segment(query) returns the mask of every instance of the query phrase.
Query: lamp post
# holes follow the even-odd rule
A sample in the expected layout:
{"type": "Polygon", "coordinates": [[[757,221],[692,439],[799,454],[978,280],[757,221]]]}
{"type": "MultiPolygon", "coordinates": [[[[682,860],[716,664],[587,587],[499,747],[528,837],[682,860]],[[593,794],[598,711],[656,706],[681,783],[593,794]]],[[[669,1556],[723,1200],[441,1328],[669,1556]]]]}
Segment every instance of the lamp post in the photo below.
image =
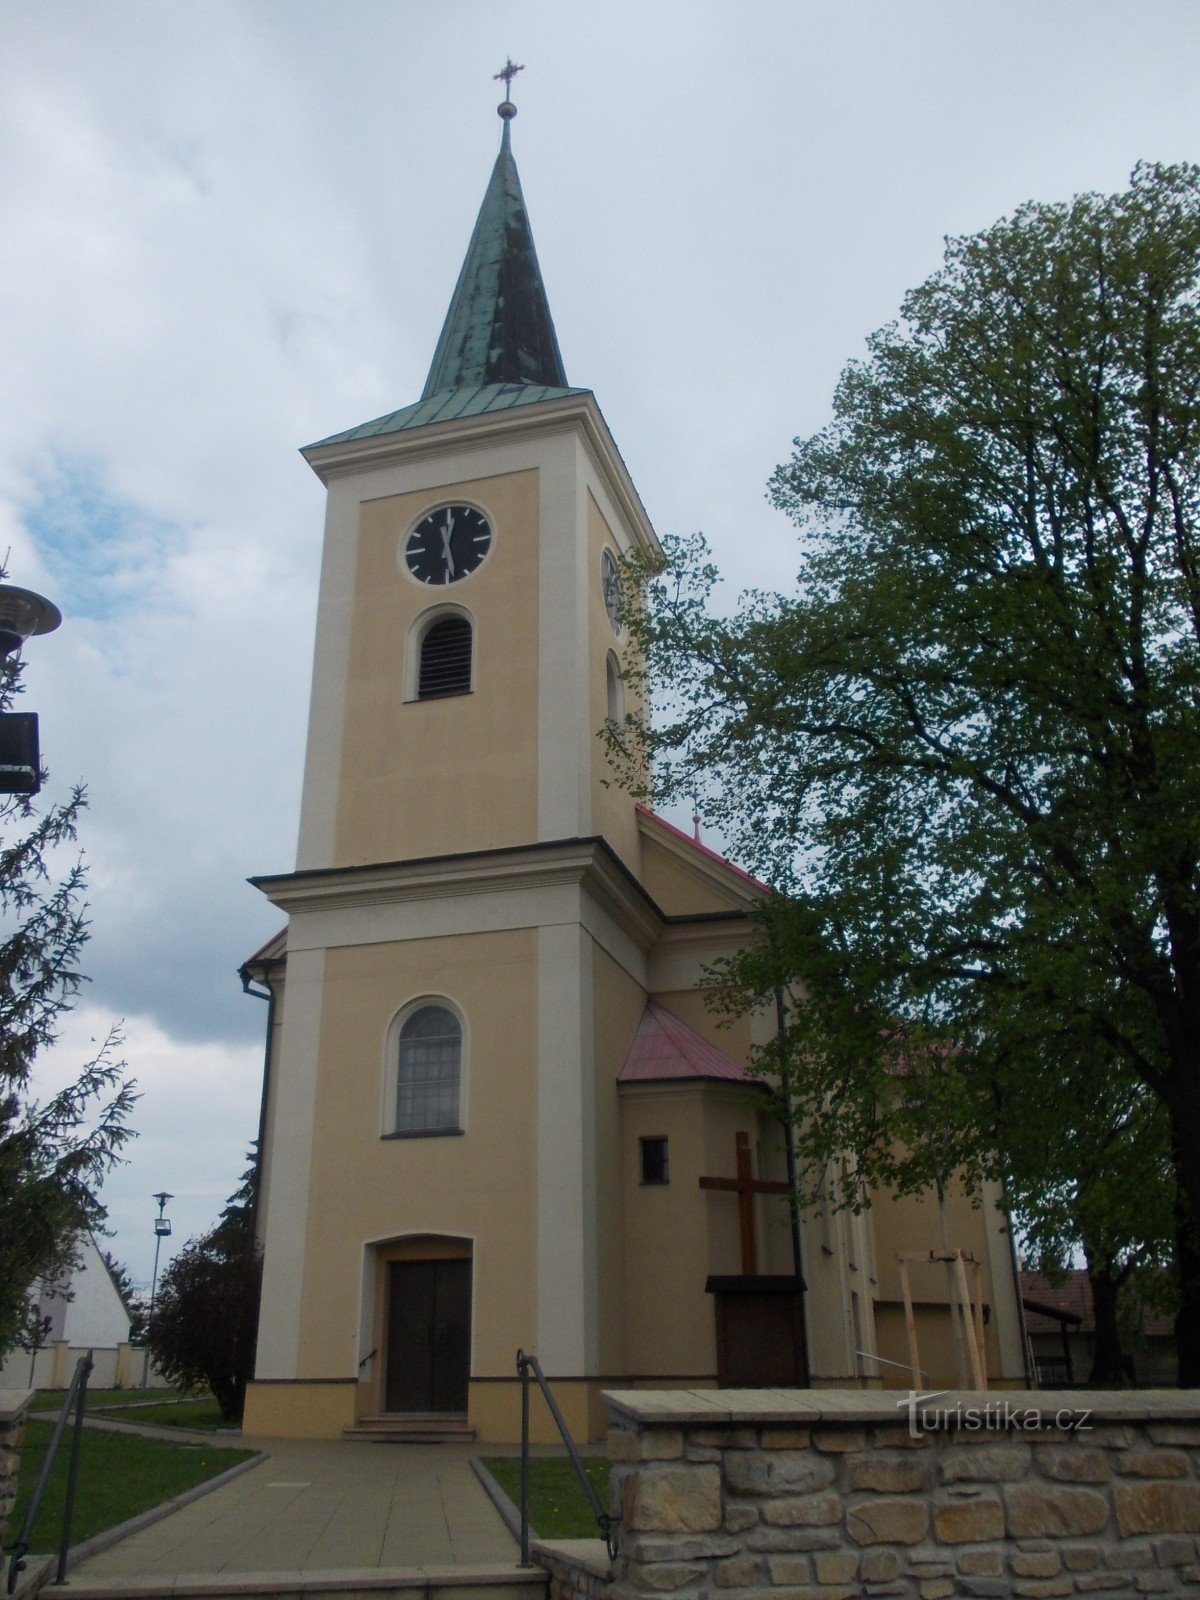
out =
{"type": "MultiPolygon", "coordinates": [[[[155,1304],[159,1263],[159,1255],[162,1239],[171,1235],[171,1223],[164,1214],[166,1204],[173,1196],[170,1192],[157,1192],[153,1197],[158,1202],[159,1212],[158,1217],[154,1219],[154,1231],[156,1243],[149,1314],[149,1319],[153,1318],[155,1304]]],[[[143,1371],[141,1389],[144,1394],[148,1386],[149,1346],[145,1345],[144,1350],[143,1371]]]]}
{"type": "MultiPolygon", "coordinates": [[[[0,794],[36,794],[40,788],[41,776],[37,713],[28,712],[2,712],[0,716],[0,794]]],[[[0,582],[0,662],[16,652],[27,638],[55,630],[61,623],[61,613],[53,603],[32,591],[0,582]]]]}

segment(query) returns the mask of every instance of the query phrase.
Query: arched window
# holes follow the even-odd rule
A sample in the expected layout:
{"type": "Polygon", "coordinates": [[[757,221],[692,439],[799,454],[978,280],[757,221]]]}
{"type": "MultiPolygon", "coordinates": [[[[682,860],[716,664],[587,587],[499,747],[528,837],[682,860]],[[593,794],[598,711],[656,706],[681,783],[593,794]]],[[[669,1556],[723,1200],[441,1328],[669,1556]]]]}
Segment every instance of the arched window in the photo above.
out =
{"type": "Polygon", "coordinates": [[[404,1021],[397,1034],[397,1069],[394,1131],[399,1134],[451,1132],[460,1130],[460,1081],[462,1061],[462,1027],[457,1017],[445,1007],[432,1003],[419,1005],[404,1021]]]}
{"type": "Polygon", "coordinates": [[[606,660],[606,716],[610,724],[619,725],[624,721],[624,696],[619,663],[614,653],[609,651],[606,660]]]}
{"type": "Polygon", "coordinates": [[[472,630],[470,620],[459,614],[443,615],[432,623],[421,638],[415,698],[422,700],[470,693],[472,678],[472,630]]]}

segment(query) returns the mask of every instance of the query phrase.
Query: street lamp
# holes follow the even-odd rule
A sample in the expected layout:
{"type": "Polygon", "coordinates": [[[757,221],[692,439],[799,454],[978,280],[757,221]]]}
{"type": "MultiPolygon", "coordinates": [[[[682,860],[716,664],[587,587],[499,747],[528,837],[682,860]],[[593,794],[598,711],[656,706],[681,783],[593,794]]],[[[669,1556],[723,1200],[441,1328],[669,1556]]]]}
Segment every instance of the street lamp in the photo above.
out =
{"type": "MultiPolygon", "coordinates": [[[[0,794],[12,793],[30,795],[38,792],[41,782],[38,718],[36,712],[0,712],[0,794]]],[[[28,637],[54,631],[61,623],[61,613],[53,603],[32,591],[0,582],[0,662],[16,652],[28,637]]]]}
{"type": "MultiPolygon", "coordinates": [[[[174,1196],[170,1193],[164,1191],[154,1194],[153,1198],[158,1202],[159,1214],[154,1220],[154,1231],[156,1243],[149,1313],[151,1321],[154,1313],[161,1242],[163,1238],[171,1235],[171,1222],[164,1214],[166,1203],[174,1196]]],[[[146,1345],[144,1350],[143,1371],[141,1389],[144,1394],[148,1386],[149,1346],[146,1345]]]]}

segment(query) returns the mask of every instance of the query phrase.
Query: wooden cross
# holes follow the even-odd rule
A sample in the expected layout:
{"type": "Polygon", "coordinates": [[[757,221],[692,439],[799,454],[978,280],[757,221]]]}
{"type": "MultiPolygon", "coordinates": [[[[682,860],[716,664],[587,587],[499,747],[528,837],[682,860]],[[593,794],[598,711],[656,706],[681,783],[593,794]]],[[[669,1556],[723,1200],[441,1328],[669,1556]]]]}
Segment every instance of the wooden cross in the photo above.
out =
{"type": "Polygon", "coordinates": [[[755,1194],[787,1195],[790,1191],[788,1184],[755,1179],[752,1173],[749,1134],[739,1131],[736,1135],[737,1175],[734,1179],[701,1175],[699,1179],[701,1189],[737,1193],[738,1199],[742,1276],[753,1276],[757,1274],[757,1259],[755,1238],[753,1198],[755,1194]]]}

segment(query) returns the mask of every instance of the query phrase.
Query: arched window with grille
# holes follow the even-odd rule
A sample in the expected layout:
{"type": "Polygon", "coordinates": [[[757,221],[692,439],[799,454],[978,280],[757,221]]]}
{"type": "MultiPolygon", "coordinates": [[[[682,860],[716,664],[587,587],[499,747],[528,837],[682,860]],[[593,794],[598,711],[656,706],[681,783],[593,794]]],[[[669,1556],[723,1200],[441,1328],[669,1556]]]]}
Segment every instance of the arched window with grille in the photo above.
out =
{"type": "Polygon", "coordinates": [[[400,1019],[393,1033],[396,1073],[393,1133],[398,1135],[453,1133],[461,1130],[460,1097],[463,1056],[463,1030],[460,1020],[448,1007],[432,1002],[421,1002],[400,1019]]]}
{"type": "Polygon", "coordinates": [[[472,686],[472,657],[473,635],[470,619],[458,612],[437,617],[424,631],[420,638],[414,699],[425,700],[470,693],[472,686]]]}

